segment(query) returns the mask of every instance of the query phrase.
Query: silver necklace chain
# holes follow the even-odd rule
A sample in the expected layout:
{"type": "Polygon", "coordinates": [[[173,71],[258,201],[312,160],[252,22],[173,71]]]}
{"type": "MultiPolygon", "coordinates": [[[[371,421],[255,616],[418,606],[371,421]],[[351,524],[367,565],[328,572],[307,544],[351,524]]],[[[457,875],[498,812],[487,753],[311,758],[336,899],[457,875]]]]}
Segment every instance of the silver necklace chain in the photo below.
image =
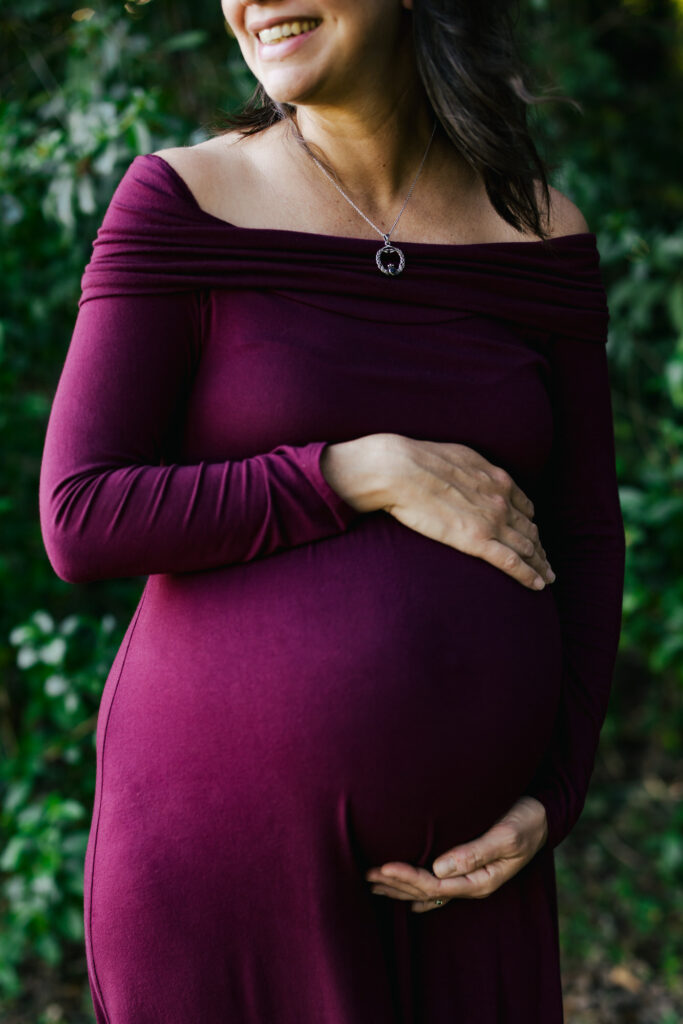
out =
{"type": "Polygon", "coordinates": [[[437,124],[435,120],[430,138],[418,169],[397,217],[388,232],[382,231],[355,203],[346,193],[318,159],[309,151],[311,158],[321,171],[330,181],[342,196],[356,211],[384,240],[384,245],[376,255],[376,264],[383,273],[389,276],[396,276],[401,273],[405,266],[405,257],[402,251],[390,242],[390,237],[398,223],[410,199],[425,164],[436,130],[437,124]]]}

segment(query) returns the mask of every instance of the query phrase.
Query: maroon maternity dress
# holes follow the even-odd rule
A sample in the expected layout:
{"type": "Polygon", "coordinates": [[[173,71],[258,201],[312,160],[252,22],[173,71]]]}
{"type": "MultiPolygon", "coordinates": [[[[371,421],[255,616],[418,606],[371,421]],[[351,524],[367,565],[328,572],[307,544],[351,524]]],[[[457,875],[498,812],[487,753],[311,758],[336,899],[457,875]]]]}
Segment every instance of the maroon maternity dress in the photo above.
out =
{"type": "Polygon", "coordinates": [[[562,1019],[553,852],[581,813],[608,699],[621,620],[624,536],[617,491],[606,347],[607,312],[594,234],[585,233],[532,243],[404,244],[407,269],[394,279],[377,272],[375,241],[282,230],[237,228],[201,210],[179,175],[159,156],[135,158],[111,202],[84,277],[79,313],[48,426],[41,481],[41,517],[47,551],[57,573],[68,581],[149,576],[103,692],[97,731],[97,785],[85,870],[86,945],[91,988],[99,1024],[558,1024],[562,1019]],[[383,511],[357,514],[327,484],[318,465],[324,445],[379,432],[470,446],[509,472],[535,503],[537,525],[558,580],[537,593],[485,561],[420,535],[383,511]],[[548,810],[549,841],[523,870],[487,899],[457,900],[424,914],[370,891],[365,870],[394,859],[428,867],[439,854],[482,833],[523,793],[536,794],[548,810]]]}

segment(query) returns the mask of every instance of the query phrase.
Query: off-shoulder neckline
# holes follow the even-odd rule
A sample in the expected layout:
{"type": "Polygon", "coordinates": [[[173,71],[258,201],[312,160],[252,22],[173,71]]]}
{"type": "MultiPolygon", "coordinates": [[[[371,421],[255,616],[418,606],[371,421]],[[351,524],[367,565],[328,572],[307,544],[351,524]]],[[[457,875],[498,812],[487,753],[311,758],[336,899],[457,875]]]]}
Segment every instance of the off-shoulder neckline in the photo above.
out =
{"type": "MultiPolygon", "coordinates": [[[[180,187],[198,215],[228,230],[262,238],[266,236],[282,237],[286,236],[302,241],[313,240],[338,247],[371,246],[378,245],[378,240],[353,236],[343,236],[278,228],[257,228],[236,225],[212,214],[202,208],[186,181],[170,163],[156,153],[141,155],[135,159],[153,158],[161,164],[180,187]]],[[[580,232],[531,241],[501,241],[466,243],[441,243],[406,241],[397,240],[397,244],[405,248],[430,250],[436,253],[460,251],[532,248],[542,247],[543,250],[558,245],[574,245],[578,243],[590,243],[593,248],[596,242],[595,232],[580,232]]]]}

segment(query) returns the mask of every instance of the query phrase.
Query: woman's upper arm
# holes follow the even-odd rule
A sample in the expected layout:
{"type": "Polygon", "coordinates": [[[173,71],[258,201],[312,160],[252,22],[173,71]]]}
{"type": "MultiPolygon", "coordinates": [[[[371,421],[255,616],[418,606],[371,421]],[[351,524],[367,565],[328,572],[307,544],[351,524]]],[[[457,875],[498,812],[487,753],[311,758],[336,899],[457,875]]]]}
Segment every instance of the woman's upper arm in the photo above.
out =
{"type": "Polygon", "coordinates": [[[620,633],[625,559],[625,535],[619,500],[608,361],[605,343],[557,336],[552,350],[555,427],[549,502],[545,503],[546,527],[541,533],[557,578],[551,586],[558,609],[562,638],[562,687],[555,730],[544,761],[527,793],[541,800],[547,810],[550,846],[555,847],[569,832],[581,813],[589,786],[603,721],[606,715],[620,633]]]}
{"type": "Polygon", "coordinates": [[[334,493],[320,472],[319,460],[326,441],[297,445],[282,444],[272,451],[241,460],[185,464],[169,459],[169,444],[182,428],[185,402],[200,349],[200,302],[197,292],[172,295],[127,295],[95,299],[82,303],[56,394],[46,434],[40,485],[41,523],[46,550],[57,573],[69,582],[152,573],[197,571],[250,559],[340,532],[357,513],[334,493]]]}

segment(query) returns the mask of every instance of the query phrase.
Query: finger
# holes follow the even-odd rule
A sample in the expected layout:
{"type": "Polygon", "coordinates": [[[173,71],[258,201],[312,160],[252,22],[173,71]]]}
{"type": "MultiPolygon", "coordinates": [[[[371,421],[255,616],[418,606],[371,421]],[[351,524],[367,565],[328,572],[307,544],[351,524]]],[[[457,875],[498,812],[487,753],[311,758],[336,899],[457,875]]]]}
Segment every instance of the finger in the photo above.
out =
{"type": "Polygon", "coordinates": [[[448,901],[444,901],[441,905],[437,904],[432,900],[428,901],[416,901],[411,904],[411,910],[417,913],[422,913],[442,909],[446,906],[448,901]]]}
{"type": "Polygon", "coordinates": [[[382,887],[392,887],[409,897],[415,899],[429,899],[438,896],[438,889],[439,881],[430,874],[431,883],[423,884],[418,884],[414,882],[410,882],[398,877],[391,878],[386,876],[381,876],[374,881],[382,887]]]}
{"type": "Polygon", "coordinates": [[[504,545],[509,547],[513,550],[534,570],[548,582],[553,582],[552,578],[548,579],[549,574],[554,575],[546,554],[539,542],[534,541],[533,537],[521,532],[510,526],[506,526],[500,532],[499,539],[504,545]]]}
{"type": "Polygon", "coordinates": [[[539,541],[534,536],[521,529],[506,525],[501,528],[497,539],[502,543],[516,551],[520,556],[535,568],[544,571],[548,569],[549,565],[539,541]]]}
{"type": "Polygon", "coordinates": [[[529,588],[541,590],[545,588],[545,582],[535,569],[531,568],[519,554],[508,546],[493,538],[485,538],[472,547],[472,553],[488,562],[529,588]],[[541,586],[535,586],[535,580],[540,580],[541,586]]]}
{"type": "MultiPolygon", "coordinates": [[[[495,517],[478,537],[474,533],[473,540],[480,543],[493,539],[508,547],[541,576],[544,580],[551,568],[547,560],[546,554],[540,542],[538,526],[526,515],[514,506],[506,495],[497,491],[491,497],[491,501],[495,501],[495,517]]],[[[512,478],[504,485],[509,490],[512,485],[512,478]]],[[[514,562],[510,567],[514,575],[515,569],[514,562]]],[[[503,486],[503,481],[499,479],[499,486],[503,486]]],[[[488,555],[483,556],[488,559],[488,555]]]]}
{"type": "Polygon", "coordinates": [[[535,515],[535,509],[533,503],[518,485],[514,481],[510,491],[510,502],[518,509],[529,519],[533,519],[535,515]]]}
{"type": "MultiPolygon", "coordinates": [[[[386,886],[376,886],[371,889],[372,894],[384,896],[405,901],[415,900],[416,898],[415,894],[410,894],[394,887],[386,886]]],[[[420,894],[417,898],[421,899],[424,897],[420,894]]]]}
{"type": "MultiPolygon", "coordinates": [[[[539,533],[534,523],[531,522],[520,514],[516,513],[511,522],[504,529],[511,531],[512,535],[516,533],[531,541],[534,547],[534,552],[538,555],[550,566],[546,550],[541,542],[539,533]]],[[[503,531],[498,539],[508,544],[507,534],[503,531]]]]}
{"type": "Polygon", "coordinates": [[[434,876],[428,869],[405,862],[387,862],[378,868],[374,868],[369,870],[366,876],[377,875],[380,879],[386,877],[398,878],[413,883],[428,883],[430,879],[434,881],[434,876]]]}
{"type": "Polygon", "coordinates": [[[391,888],[401,893],[408,898],[417,899],[430,898],[432,894],[423,889],[406,883],[399,880],[392,880],[387,878],[380,884],[382,888],[391,888]]]}
{"type": "MultiPolygon", "coordinates": [[[[514,511],[511,522],[508,527],[513,533],[516,531],[533,544],[534,556],[540,560],[540,564],[533,567],[552,570],[545,549],[542,544],[539,531],[537,525],[519,512],[514,511]]],[[[502,536],[500,539],[507,543],[506,537],[502,536]]],[[[540,575],[545,575],[542,571],[540,575]]],[[[529,550],[527,543],[526,549],[529,550]]]]}
{"type": "MultiPolygon", "coordinates": [[[[415,900],[402,894],[395,897],[401,900],[411,902],[410,910],[420,913],[432,910],[436,910],[446,906],[449,900],[442,898],[439,903],[434,899],[421,899],[415,900]]],[[[386,895],[390,896],[395,895],[388,891],[386,895]]]]}
{"type": "Polygon", "coordinates": [[[401,862],[392,862],[382,866],[379,875],[380,883],[388,879],[393,884],[414,889],[428,898],[438,895],[439,881],[430,870],[410,864],[401,862]]]}
{"type": "Polygon", "coordinates": [[[539,530],[536,524],[516,509],[511,508],[507,526],[531,541],[535,549],[544,555],[546,554],[541,543],[539,530]]]}
{"type": "Polygon", "coordinates": [[[383,866],[381,870],[373,869],[366,874],[367,879],[383,886],[390,885],[411,896],[416,899],[431,899],[439,896],[440,881],[428,870],[405,863],[398,862],[383,866]]]}
{"type": "Polygon", "coordinates": [[[495,823],[489,830],[473,841],[455,846],[438,857],[432,864],[433,873],[438,879],[469,874],[492,862],[517,855],[519,851],[514,828],[502,823],[495,823]]]}
{"type": "Polygon", "coordinates": [[[499,860],[491,863],[475,871],[470,874],[442,880],[442,896],[449,899],[466,898],[483,898],[492,894],[519,871],[524,864],[524,860],[514,863],[507,860],[499,860]]]}

